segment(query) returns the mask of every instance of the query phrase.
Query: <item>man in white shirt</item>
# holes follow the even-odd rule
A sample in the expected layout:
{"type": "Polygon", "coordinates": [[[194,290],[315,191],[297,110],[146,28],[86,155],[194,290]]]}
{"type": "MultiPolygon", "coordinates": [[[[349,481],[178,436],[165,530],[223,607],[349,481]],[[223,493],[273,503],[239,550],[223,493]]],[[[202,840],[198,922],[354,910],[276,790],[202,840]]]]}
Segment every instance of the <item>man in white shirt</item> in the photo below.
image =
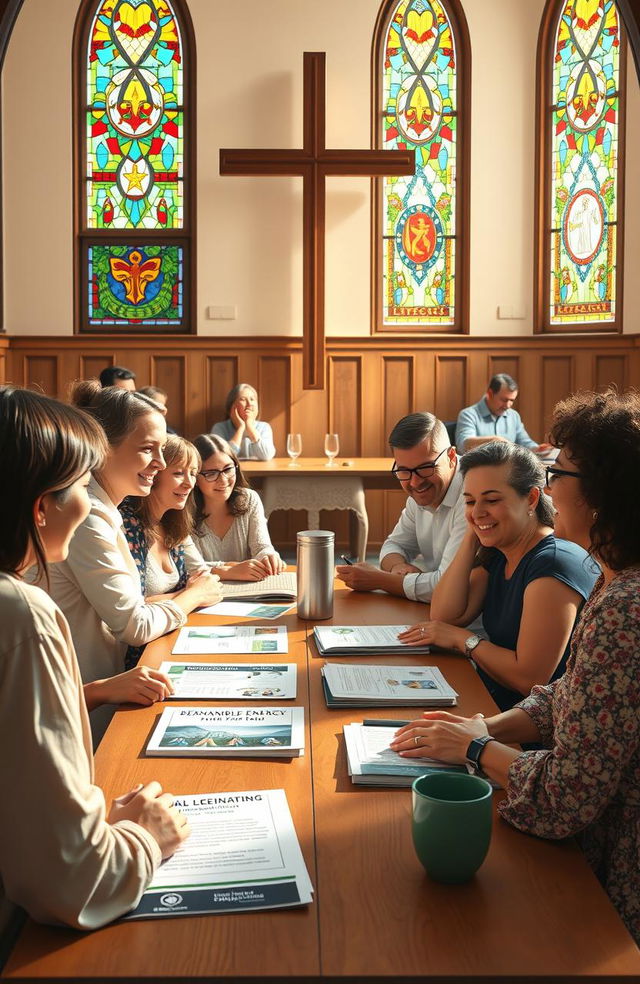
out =
{"type": "Polygon", "coordinates": [[[379,568],[369,564],[337,567],[337,576],[354,590],[367,591],[381,589],[393,594],[426,603],[430,602],[434,587],[455,555],[466,528],[464,505],[461,495],[462,481],[455,448],[451,447],[444,424],[430,413],[417,412],[400,419],[388,438],[395,459],[393,470],[408,498],[398,523],[381,548],[379,568]]]}

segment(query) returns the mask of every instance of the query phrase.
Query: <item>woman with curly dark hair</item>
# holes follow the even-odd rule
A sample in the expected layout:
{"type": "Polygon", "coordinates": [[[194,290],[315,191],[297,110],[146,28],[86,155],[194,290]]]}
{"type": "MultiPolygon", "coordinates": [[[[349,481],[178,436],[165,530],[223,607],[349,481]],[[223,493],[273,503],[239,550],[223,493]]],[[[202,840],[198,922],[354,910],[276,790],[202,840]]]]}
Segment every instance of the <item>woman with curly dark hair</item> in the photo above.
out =
{"type": "Polygon", "coordinates": [[[575,629],[565,676],[548,685],[535,687],[528,698],[509,711],[487,719],[432,712],[398,731],[392,747],[406,757],[429,755],[449,763],[474,763],[505,788],[506,797],[498,808],[505,820],[527,833],[556,840],[577,834],[587,857],[636,941],[640,942],[640,706],[640,513],[637,502],[637,484],[640,473],[640,395],[638,393],[579,393],[556,405],[550,440],[561,449],[555,464],[547,469],[548,488],[556,511],[556,532],[584,546],[598,562],[602,571],[575,629]],[[523,752],[508,746],[516,742],[539,742],[543,750],[523,752]]]}
{"type": "Polygon", "coordinates": [[[275,550],[269,536],[266,519],[260,498],[249,486],[236,455],[228,442],[218,436],[204,434],[195,438],[194,443],[203,461],[194,492],[196,508],[194,541],[204,558],[211,563],[222,580],[258,581],[284,570],[286,565],[275,550]]]}

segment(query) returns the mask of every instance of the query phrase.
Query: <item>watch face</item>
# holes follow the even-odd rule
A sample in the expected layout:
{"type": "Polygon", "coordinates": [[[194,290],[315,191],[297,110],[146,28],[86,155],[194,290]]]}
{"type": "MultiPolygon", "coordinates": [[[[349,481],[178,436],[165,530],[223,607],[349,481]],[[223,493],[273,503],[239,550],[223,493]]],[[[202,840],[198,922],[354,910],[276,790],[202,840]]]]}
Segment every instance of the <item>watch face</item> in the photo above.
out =
{"type": "Polygon", "coordinates": [[[480,636],[473,635],[468,637],[465,643],[465,652],[469,653],[474,650],[481,640],[480,636]]]}

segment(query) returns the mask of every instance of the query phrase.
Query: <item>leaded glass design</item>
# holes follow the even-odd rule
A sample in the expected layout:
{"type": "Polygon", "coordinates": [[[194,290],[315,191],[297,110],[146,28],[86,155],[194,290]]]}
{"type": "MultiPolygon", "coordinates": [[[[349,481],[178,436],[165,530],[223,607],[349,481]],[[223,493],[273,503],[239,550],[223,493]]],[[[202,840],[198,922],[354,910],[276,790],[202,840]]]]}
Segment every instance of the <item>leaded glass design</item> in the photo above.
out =
{"type": "Polygon", "coordinates": [[[555,35],[551,116],[551,157],[549,258],[551,270],[549,312],[551,326],[614,322],[616,314],[616,254],[618,199],[618,150],[620,111],[620,24],[614,0],[568,0],[562,7],[555,35]]]}
{"type": "Polygon", "coordinates": [[[382,120],[382,146],[391,149],[415,149],[416,167],[413,177],[385,177],[382,182],[382,236],[383,324],[396,327],[446,328],[454,325],[456,306],[455,286],[456,218],[457,99],[456,46],[452,25],[443,3],[433,0],[400,0],[391,13],[383,51],[382,120]]]}
{"type": "Polygon", "coordinates": [[[120,328],[124,326],[178,328],[182,326],[184,311],[183,302],[184,280],[184,248],[177,245],[152,245],[145,242],[128,245],[93,244],[86,247],[88,303],[88,322],[91,327],[120,328]]]}
{"type": "Polygon", "coordinates": [[[102,0],[90,26],[88,42],[86,129],[86,221],[89,229],[183,229],[183,195],[184,133],[182,47],[178,21],[168,0],[102,0]]]}

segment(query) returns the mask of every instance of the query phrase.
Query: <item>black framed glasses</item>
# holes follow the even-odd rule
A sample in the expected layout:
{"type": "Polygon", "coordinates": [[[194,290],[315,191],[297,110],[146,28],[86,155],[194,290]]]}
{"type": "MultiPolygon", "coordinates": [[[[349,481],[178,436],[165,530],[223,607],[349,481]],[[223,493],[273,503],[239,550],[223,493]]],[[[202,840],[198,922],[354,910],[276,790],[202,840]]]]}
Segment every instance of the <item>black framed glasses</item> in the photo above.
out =
{"type": "Polygon", "coordinates": [[[550,487],[553,480],[559,476],[569,476],[580,479],[584,476],[578,472],[570,471],[552,466],[550,466],[545,468],[546,483],[547,487],[550,487]]]}
{"type": "Polygon", "coordinates": [[[238,468],[237,464],[232,464],[222,469],[212,469],[200,472],[199,475],[206,481],[210,483],[214,483],[222,476],[226,479],[234,478],[238,468]]]}
{"type": "Polygon", "coordinates": [[[395,462],[391,470],[400,482],[409,482],[413,473],[419,478],[430,478],[434,472],[439,458],[450,448],[448,447],[442,450],[432,462],[426,462],[415,468],[410,468],[398,465],[395,462]]]}

